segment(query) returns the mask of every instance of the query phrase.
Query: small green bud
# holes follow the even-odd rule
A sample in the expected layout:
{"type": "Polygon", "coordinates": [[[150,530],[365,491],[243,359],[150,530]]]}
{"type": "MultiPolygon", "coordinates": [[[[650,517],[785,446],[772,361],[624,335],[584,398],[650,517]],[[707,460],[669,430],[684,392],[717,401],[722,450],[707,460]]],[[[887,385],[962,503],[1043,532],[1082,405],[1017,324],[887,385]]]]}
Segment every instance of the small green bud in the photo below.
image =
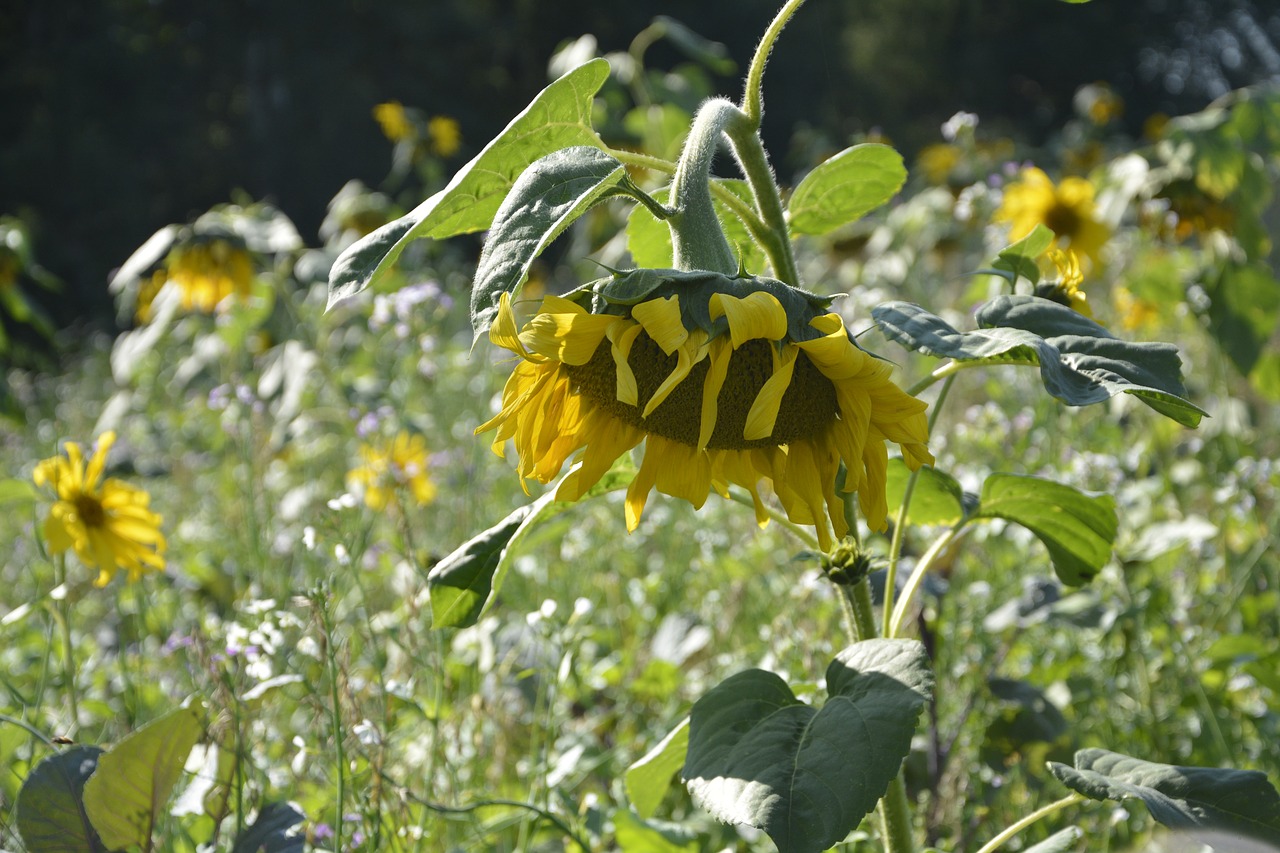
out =
{"type": "Polygon", "coordinates": [[[823,557],[823,569],[830,580],[837,585],[855,585],[866,577],[873,569],[873,557],[862,552],[856,540],[851,537],[845,537],[833,551],[823,557]]]}

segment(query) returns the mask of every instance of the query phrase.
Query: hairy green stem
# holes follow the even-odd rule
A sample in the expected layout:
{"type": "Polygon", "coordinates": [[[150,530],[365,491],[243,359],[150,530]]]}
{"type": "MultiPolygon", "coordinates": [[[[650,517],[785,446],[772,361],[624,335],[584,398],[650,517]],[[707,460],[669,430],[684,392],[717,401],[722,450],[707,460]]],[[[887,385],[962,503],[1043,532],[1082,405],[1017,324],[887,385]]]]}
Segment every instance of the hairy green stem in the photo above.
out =
{"type": "Polygon", "coordinates": [[[788,0],[766,30],[752,58],[744,88],[742,107],[754,129],[758,129],[761,123],[763,110],[762,83],[763,73],[772,49],[782,30],[805,0],[788,0]]]}
{"type": "Polygon", "coordinates": [[[735,121],[731,121],[725,129],[733,145],[734,153],[752,190],[757,212],[769,228],[769,239],[761,241],[777,278],[785,283],[798,287],[802,284],[790,241],[789,231],[778,187],[758,130],[758,125],[753,125],[748,117],[740,111],[735,110],[735,121]]]}
{"type": "Polygon", "coordinates": [[[672,180],[669,202],[674,212],[667,220],[673,240],[673,263],[677,270],[707,270],[731,275],[737,271],[737,262],[720,225],[713,206],[709,187],[711,165],[727,124],[740,112],[736,106],[724,99],[711,99],[700,107],[686,141],[672,180]]]}
{"type": "Polygon", "coordinates": [[[1073,793],[1027,815],[1007,828],[980,849],[977,853],[992,853],[1022,830],[1045,817],[1072,805],[1085,801],[1085,797],[1077,793],[1073,793]]]}

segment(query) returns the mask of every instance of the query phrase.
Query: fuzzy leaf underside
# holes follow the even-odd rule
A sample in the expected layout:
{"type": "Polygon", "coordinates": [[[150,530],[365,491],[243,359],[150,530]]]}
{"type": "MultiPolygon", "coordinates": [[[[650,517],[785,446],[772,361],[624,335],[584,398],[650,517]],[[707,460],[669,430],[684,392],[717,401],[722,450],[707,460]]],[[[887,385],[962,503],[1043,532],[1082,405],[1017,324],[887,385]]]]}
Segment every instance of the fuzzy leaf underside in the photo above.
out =
{"type": "Polygon", "coordinates": [[[454,176],[448,185],[403,217],[377,229],[353,244],[336,260],[330,272],[328,306],[360,292],[383,277],[410,242],[420,238],[441,239],[488,228],[505,197],[525,168],[542,156],[561,149],[579,145],[603,147],[590,122],[593,99],[610,72],[607,60],[595,59],[569,72],[548,86],[493,140],[454,176]]]}
{"type": "Polygon", "coordinates": [[[1119,801],[1129,799],[1142,800],[1156,821],[1173,830],[1209,830],[1244,836],[1273,845],[1280,845],[1280,795],[1263,772],[1232,769],[1178,766],[1155,763],[1098,748],[1077,751],[1073,767],[1054,762],[1049,763],[1049,770],[1069,788],[1091,799],[1119,801]]]}
{"type": "Polygon", "coordinates": [[[700,699],[691,712],[688,755],[683,774],[693,799],[720,821],[754,826],[767,832],[782,853],[819,853],[846,837],[881,798],[908,753],[917,717],[932,693],[932,675],[923,646],[916,641],[875,639],[855,644],[841,652],[827,670],[828,700],[820,710],[800,702],[777,674],[751,669],[728,678],[700,699]]]}
{"type": "Polygon", "coordinates": [[[597,203],[617,192],[617,186],[625,177],[625,167],[613,157],[594,147],[576,146],[550,153],[530,164],[515,182],[495,216],[478,263],[471,298],[471,319],[474,332],[479,335],[489,327],[496,315],[501,293],[515,294],[523,283],[535,258],[576,219],[597,203]]]}
{"type": "Polygon", "coordinates": [[[887,302],[873,309],[873,317],[887,337],[907,347],[936,357],[996,364],[1039,365],[1043,385],[1051,395],[1074,407],[1099,403],[1121,393],[1131,394],[1161,414],[1187,427],[1196,427],[1205,411],[1186,400],[1177,348],[1168,343],[1136,343],[1116,339],[1104,328],[1067,307],[1035,296],[1001,296],[984,306],[976,316],[981,329],[961,333],[945,321],[913,303],[887,302]]]}

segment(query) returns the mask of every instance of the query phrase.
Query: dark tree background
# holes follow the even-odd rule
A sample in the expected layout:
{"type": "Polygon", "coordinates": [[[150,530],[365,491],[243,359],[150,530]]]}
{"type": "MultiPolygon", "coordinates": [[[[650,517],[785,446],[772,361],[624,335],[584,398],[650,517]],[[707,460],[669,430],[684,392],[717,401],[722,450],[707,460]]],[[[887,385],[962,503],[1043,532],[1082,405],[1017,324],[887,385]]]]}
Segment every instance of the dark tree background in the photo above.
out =
{"type": "MultiPolygon", "coordinates": [[[[239,189],[279,205],[311,241],[330,197],[351,177],[376,185],[388,172],[390,148],[370,114],[374,104],[392,99],[459,119],[466,142],[459,163],[474,153],[547,83],[547,61],[562,41],[592,32],[602,52],[622,50],[658,13],[672,16],[707,38],[724,42],[741,70],[780,0],[737,0],[733,3],[643,0],[623,4],[566,0],[222,0],[2,0],[0,18],[0,214],[21,214],[33,227],[38,257],[68,285],[53,310],[59,322],[110,315],[107,276],[151,233],[166,223],[185,221],[239,189]]],[[[1280,5],[1273,0],[1097,0],[1084,6],[1037,0],[809,0],[779,42],[766,81],[766,140],[785,179],[800,159],[787,157],[794,126],[804,122],[840,145],[850,135],[878,127],[907,153],[937,139],[938,124],[961,108],[1034,144],[1062,123],[1078,86],[1105,79],[1125,97],[1131,130],[1152,112],[1190,113],[1229,89],[1280,75],[1280,5]]],[[[658,68],[681,58],[671,47],[659,43],[646,58],[658,68]]],[[[736,75],[718,80],[720,90],[733,97],[741,90],[736,75]]]]}

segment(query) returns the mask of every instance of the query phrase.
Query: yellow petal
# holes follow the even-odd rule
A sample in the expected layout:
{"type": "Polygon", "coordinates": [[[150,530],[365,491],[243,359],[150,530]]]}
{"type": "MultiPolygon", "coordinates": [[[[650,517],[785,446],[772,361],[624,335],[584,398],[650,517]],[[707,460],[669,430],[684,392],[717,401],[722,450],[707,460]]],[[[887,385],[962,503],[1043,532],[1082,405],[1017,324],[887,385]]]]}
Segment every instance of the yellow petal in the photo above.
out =
{"type": "Polygon", "coordinates": [[[647,418],[652,411],[666,399],[677,386],[687,378],[694,365],[706,357],[708,350],[706,343],[706,333],[701,330],[694,330],[677,350],[677,363],[668,376],[655,391],[642,412],[642,416],[647,418]]]}
{"type": "Polygon", "coordinates": [[[744,429],[744,439],[750,441],[768,438],[773,432],[783,396],[791,381],[795,363],[799,351],[794,345],[785,345],[780,353],[774,350],[774,372],[761,388],[748,413],[744,429]]]}
{"type": "Polygon", "coordinates": [[[90,489],[96,488],[105,467],[107,453],[115,441],[117,434],[113,431],[107,431],[98,437],[95,450],[87,465],[85,476],[85,488],[90,489]]]}
{"type": "Polygon", "coordinates": [[[763,291],[756,291],[741,299],[724,293],[714,293],[709,301],[710,317],[714,320],[723,315],[727,318],[733,347],[738,349],[745,341],[754,339],[781,340],[787,335],[787,316],[780,302],[772,295],[763,291]]]}
{"type": "Polygon", "coordinates": [[[634,373],[629,364],[630,349],[643,329],[639,324],[621,323],[610,327],[608,335],[611,342],[612,354],[616,368],[617,400],[627,405],[638,406],[638,387],[634,373]]]}
{"type": "Polygon", "coordinates": [[[589,361],[606,335],[609,328],[624,319],[616,316],[592,314],[571,301],[555,296],[544,298],[543,307],[520,334],[520,341],[532,352],[570,365],[583,365],[589,361]]]}
{"type": "Polygon", "coordinates": [[[634,306],[631,311],[631,315],[644,329],[651,339],[669,356],[684,344],[689,335],[682,322],[678,296],[674,296],[651,300],[634,306]]]}
{"type": "Polygon", "coordinates": [[[646,452],[646,461],[649,454],[657,453],[661,462],[657,468],[655,486],[662,493],[689,501],[697,510],[706,502],[711,486],[711,470],[710,459],[707,453],[679,442],[669,441],[659,436],[649,436],[646,452]]]}
{"type": "Polygon", "coordinates": [[[733,350],[731,344],[722,337],[717,337],[709,343],[709,368],[704,381],[700,427],[700,432],[697,446],[700,450],[705,449],[714,430],[718,415],[718,399],[726,377],[733,350]]]}
{"type": "Polygon", "coordinates": [[[527,357],[529,353],[519,338],[518,329],[509,294],[504,292],[500,295],[500,299],[497,316],[489,331],[489,336],[492,343],[519,354],[527,357]]]}

